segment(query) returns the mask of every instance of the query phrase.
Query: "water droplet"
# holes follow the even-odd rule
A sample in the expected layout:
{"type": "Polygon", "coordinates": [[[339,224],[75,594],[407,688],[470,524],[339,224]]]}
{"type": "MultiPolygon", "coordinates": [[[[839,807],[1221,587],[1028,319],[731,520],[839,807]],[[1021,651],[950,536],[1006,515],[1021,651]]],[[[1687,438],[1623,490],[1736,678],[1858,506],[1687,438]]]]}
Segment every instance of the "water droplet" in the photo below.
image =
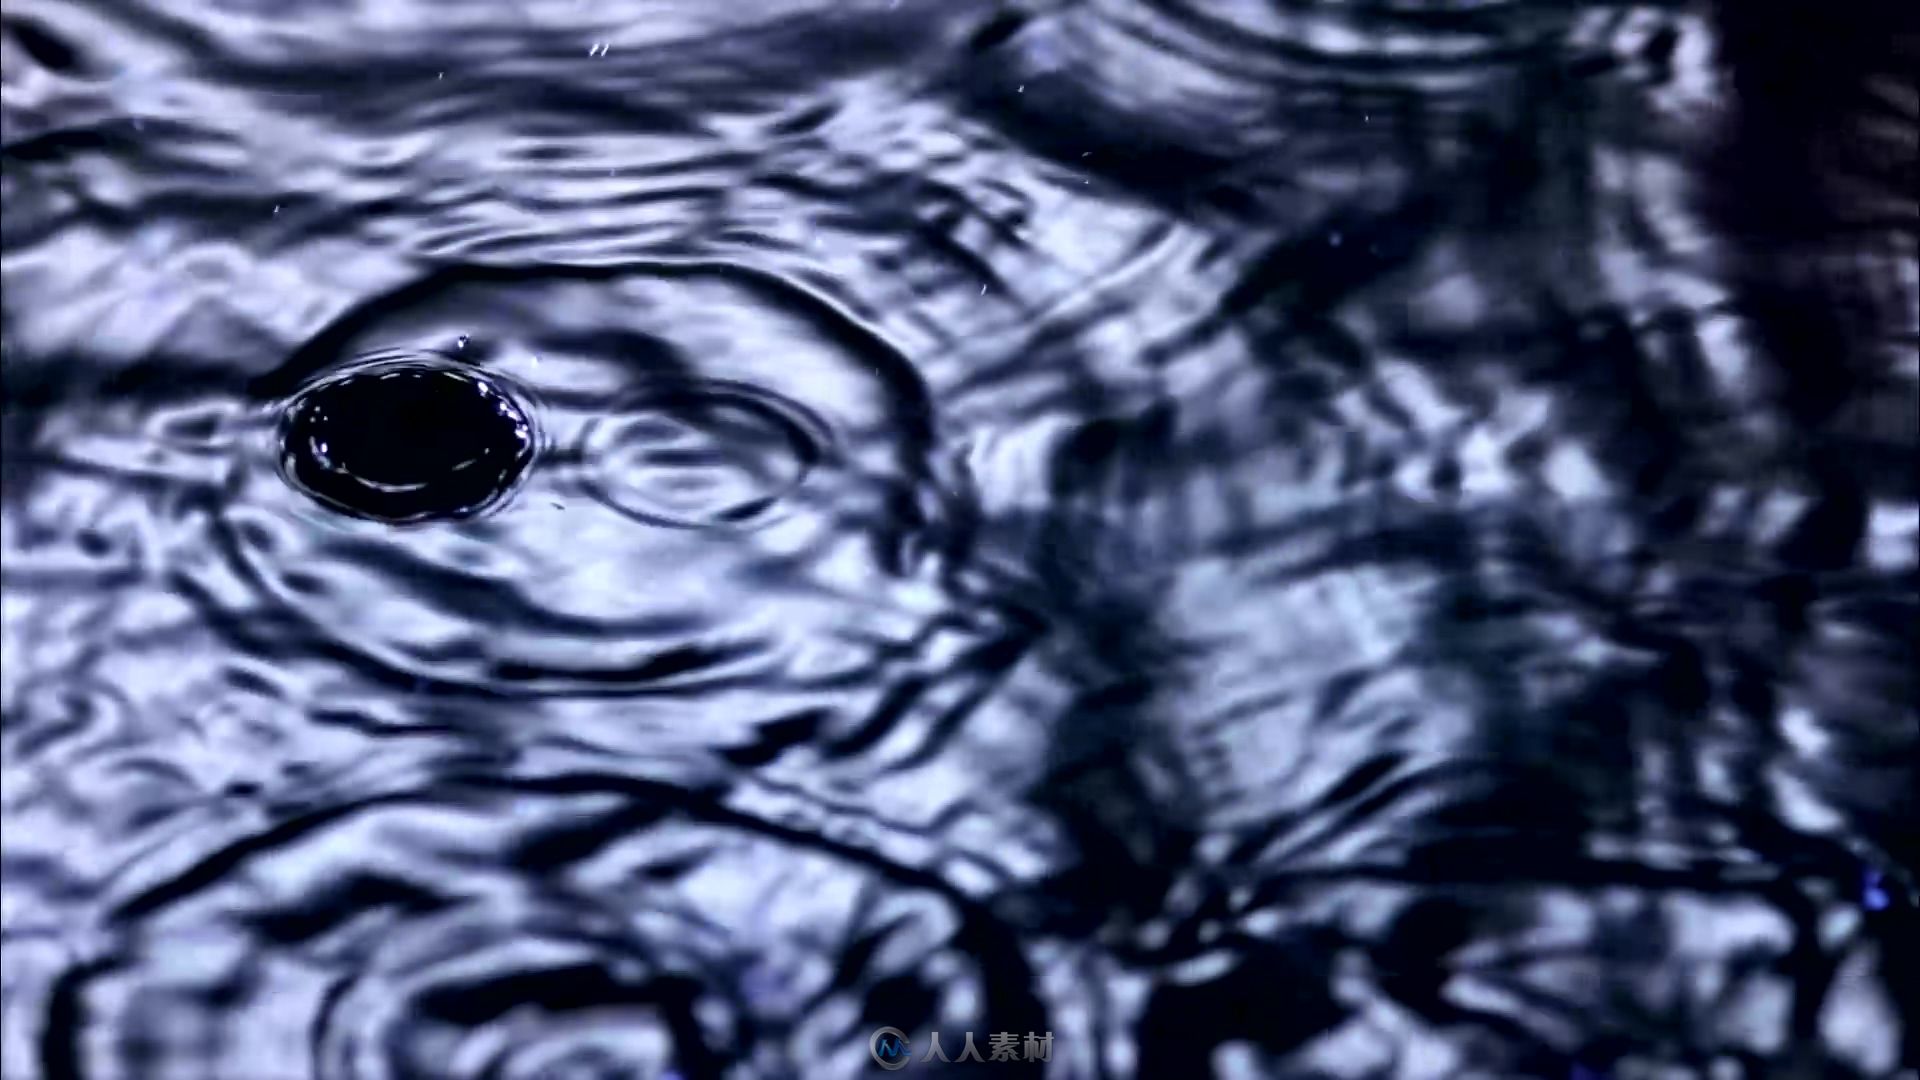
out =
{"type": "Polygon", "coordinates": [[[503,386],[474,369],[444,361],[406,360],[366,364],[303,388],[286,404],[279,424],[281,468],[289,483],[322,504],[352,516],[397,523],[466,517],[494,505],[513,489],[531,461],[535,444],[530,417],[503,386]]]}
{"type": "Polygon", "coordinates": [[[1890,906],[1891,898],[1885,886],[1883,874],[1879,870],[1868,868],[1863,876],[1862,904],[1868,911],[1881,911],[1890,906]]]}

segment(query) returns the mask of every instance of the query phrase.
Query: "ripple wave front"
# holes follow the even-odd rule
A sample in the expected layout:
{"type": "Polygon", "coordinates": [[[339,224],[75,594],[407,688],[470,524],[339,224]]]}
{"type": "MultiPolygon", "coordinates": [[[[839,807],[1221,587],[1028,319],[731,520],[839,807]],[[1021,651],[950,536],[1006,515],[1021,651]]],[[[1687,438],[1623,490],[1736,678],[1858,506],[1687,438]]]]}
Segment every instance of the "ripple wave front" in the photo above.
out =
{"type": "Polygon", "coordinates": [[[484,782],[333,807],[248,839],[128,899],[118,911],[130,932],[49,986],[51,1014],[78,1022],[47,1024],[40,1049],[50,1074],[110,1078],[261,1077],[370,1080],[433,1075],[529,1080],[559,1076],[830,1077],[867,1075],[866,1034],[905,1011],[946,1030],[1047,1030],[1025,960],[1006,932],[935,878],[822,842],[799,840],[686,792],[582,775],[516,787],[484,782]]]}
{"type": "Polygon", "coordinates": [[[254,388],[263,403],[367,355],[447,353],[468,365],[474,376],[522,388],[546,448],[511,504],[482,519],[427,522],[407,530],[322,512],[260,463],[242,472],[217,514],[236,580],[201,583],[236,633],[261,624],[247,614],[274,610],[308,628],[303,640],[280,646],[337,655],[386,684],[448,684],[504,696],[717,690],[774,680],[807,644],[853,628],[876,583],[901,582],[898,553],[925,532],[932,417],[912,367],[854,319],[808,289],[749,268],[664,263],[622,268],[468,268],[440,273],[347,313],[254,388]],[[723,599],[751,588],[752,604],[723,599]]]}

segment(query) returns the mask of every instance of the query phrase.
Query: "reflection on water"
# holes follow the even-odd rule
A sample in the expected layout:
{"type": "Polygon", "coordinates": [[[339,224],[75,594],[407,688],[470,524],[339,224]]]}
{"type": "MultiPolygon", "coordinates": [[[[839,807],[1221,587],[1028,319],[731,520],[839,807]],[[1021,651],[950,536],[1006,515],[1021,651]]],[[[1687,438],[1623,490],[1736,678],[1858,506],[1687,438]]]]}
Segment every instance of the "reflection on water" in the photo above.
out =
{"type": "Polygon", "coordinates": [[[1046,1057],[906,1069],[1093,1078],[1894,1077],[1920,1053],[1896,1001],[1915,999],[1920,709],[1916,709],[1916,94],[1910,5],[1867,0],[1816,17],[1776,5],[912,0],[306,2],[14,0],[4,16],[0,349],[4,349],[0,1076],[165,1080],[826,1078],[883,1075],[872,1034],[1049,1048],[1046,1057]]]}

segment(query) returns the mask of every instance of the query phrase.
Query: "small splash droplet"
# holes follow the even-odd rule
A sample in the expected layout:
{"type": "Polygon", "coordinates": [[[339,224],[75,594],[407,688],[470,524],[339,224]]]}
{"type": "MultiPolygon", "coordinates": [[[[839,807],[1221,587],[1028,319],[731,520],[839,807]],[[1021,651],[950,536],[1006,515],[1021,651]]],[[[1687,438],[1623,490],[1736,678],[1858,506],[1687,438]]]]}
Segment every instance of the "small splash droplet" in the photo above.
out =
{"type": "Polygon", "coordinates": [[[1338,247],[1342,244],[1343,236],[1337,231],[1329,234],[1328,241],[1331,246],[1338,247]]]}
{"type": "Polygon", "coordinates": [[[1864,874],[1862,897],[1862,904],[1868,911],[1880,911],[1890,907],[1891,899],[1885,886],[1883,873],[1874,869],[1867,869],[1864,874]]]}

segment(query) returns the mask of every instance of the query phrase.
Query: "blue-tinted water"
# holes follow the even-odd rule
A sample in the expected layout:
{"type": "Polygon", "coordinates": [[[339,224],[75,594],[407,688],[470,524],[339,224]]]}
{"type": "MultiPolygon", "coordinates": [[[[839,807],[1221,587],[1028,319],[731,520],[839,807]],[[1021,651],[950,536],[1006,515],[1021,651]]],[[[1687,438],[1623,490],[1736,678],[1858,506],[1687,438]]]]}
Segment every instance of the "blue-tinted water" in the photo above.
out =
{"type": "Polygon", "coordinates": [[[4,349],[0,1074],[8,1080],[603,1080],[886,1076],[873,1038],[892,1027],[922,1072],[1090,1078],[1882,1078],[1912,1066],[1920,724],[1915,698],[1919,39],[1910,5],[1389,3],[1318,0],[365,0],[8,0],[0,97],[0,349],[4,349]]]}

